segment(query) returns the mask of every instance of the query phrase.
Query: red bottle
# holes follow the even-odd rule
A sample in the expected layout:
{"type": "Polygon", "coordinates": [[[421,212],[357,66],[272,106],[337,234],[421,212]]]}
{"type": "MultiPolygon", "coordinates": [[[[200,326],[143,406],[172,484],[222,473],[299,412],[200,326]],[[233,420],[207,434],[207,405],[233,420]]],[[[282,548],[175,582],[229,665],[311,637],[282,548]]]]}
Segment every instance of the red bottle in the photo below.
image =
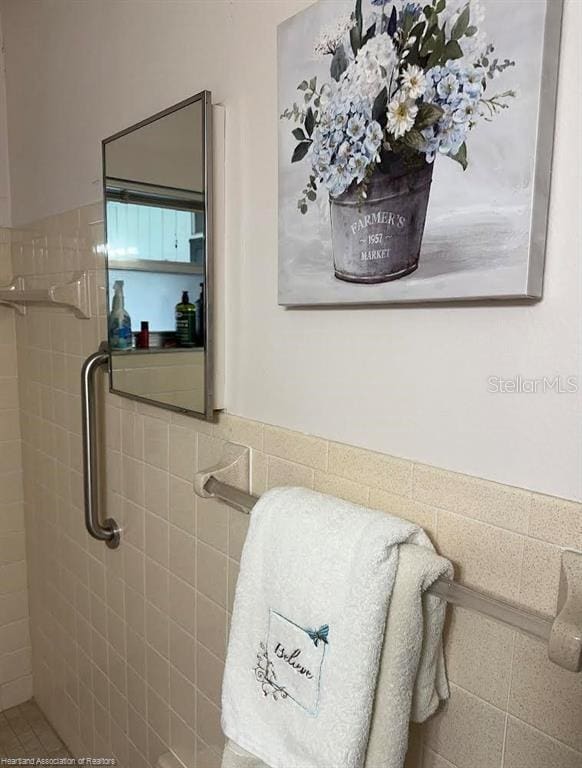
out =
{"type": "Polygon", "coordinates": [[[141,331],[137,334],[136,347],[142,349],[149,349],[150,342],[149,337],[149,321],[141,321],[141,331]]]}

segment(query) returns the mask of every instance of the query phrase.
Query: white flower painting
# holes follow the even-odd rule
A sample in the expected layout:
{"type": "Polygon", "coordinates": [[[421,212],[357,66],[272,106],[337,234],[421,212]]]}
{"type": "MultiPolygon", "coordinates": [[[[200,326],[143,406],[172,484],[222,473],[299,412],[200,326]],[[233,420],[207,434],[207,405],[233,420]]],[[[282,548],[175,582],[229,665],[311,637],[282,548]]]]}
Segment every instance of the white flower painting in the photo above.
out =
{"type": "Polygon", "coordinates": [[[279,302],[284,305],[394,303],[541,296],[549,186],[547,156],[551,156],[561,10],[561,0],[505,0],[433,0],[426,5],[400,0],[322,0],[280,25],[278,41],[279,88],[279,302]],[[543,155],[546,173],[536,173],[536,157],[543,155]]]}

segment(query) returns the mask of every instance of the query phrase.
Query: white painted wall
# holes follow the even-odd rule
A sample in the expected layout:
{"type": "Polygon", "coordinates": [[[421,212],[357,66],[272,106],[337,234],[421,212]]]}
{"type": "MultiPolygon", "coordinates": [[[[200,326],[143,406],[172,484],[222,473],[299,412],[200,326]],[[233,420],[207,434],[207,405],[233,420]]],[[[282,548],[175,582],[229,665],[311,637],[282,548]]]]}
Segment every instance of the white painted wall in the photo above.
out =
{"type": "Polygon", "coordinates": [[[0,14],[0,227],[5,227],[10,226],[11,220],[10,189],[10,182],[7,125],[7,112],[5,78],[5,61],[3,41],[2,19],[0,14]]]}
{"type": "Polygon", "coordinates": [[[580,254],[581,162],[579,85],[582,80],[582,57],[578,43],[582,12],[580,0],[566,0],[557,139],[545,295],[541,304],[464,305],[347,310],[282,310],[276,304],[277,208],[276,24],[310,3],[306,0],[151,0],[146,3],[137,0],[1,0],[6,39],[13,215],[16,224],[93,201],[99,197],[100,139],[206,87],[227,107],[227,152],[228,334],[227,405],[233,413],[563,497],[582,498],[582,270],[580,254]],[[579,394],[489,394],[487,377],[579,376],[579,394]]]}

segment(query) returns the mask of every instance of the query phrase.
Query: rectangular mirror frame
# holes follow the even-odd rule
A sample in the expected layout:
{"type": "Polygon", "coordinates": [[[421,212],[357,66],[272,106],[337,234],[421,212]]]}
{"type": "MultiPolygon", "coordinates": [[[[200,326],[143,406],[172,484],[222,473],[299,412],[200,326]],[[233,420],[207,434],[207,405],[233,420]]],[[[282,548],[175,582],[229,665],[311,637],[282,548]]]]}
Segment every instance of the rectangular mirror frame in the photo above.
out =
{"type": "Polygon", "coordinates": [[[204,355],[205,359],[204,382],[204,412],[199,412],[116,389],[113,380],[113,369],[110,351],[109,374],[110,392],[120,396],[168,410],[186,414],[196,418],[211,421],[215,419],[214,400],[214,326],[213,320],[214,299],[213,216],[213,140],[211,91],[203,91],[102,140],[102,171],[105,250],[107,283],[106,287],[107,305],[107,326],[109,335],[109,315],[111,303],[109,280],[110,265],[107,250],[108,237],[107,230],[106,147],[109,143],[198,101],[202,102],[204,113],[204,166],[205,194],[205,233],[204,278],[205,293],[204,310],[204,355]]]}

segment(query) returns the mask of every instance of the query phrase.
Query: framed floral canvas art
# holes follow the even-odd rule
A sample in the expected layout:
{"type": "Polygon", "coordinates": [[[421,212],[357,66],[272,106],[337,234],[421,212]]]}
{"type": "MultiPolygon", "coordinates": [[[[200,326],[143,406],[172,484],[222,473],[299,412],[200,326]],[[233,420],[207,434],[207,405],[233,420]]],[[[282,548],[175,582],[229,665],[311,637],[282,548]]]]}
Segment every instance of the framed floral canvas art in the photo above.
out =
{"type": "Polygon", "coordinates": [[[284,305],[385,303],[541,297],[542,291],[562,8],[561,0],[432,0],[426,5],[400,0],[321,0],[278,27],[279,119],[279,303],[284,305]]]}

